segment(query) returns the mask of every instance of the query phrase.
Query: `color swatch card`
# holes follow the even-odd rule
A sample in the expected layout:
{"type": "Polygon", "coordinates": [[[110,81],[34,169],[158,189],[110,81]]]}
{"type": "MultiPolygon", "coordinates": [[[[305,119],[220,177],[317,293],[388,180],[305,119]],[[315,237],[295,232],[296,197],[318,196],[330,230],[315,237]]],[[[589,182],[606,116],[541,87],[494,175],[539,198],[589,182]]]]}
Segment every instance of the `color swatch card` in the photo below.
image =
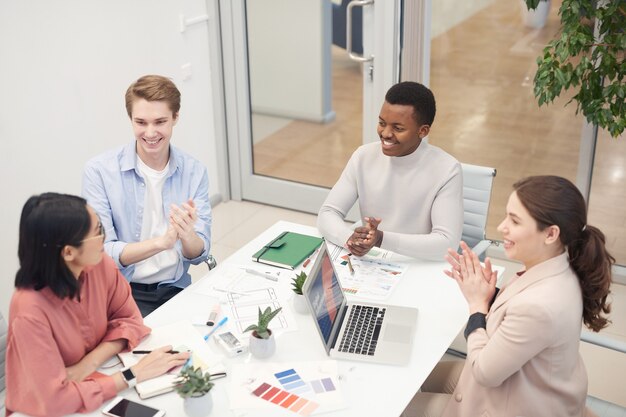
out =
{"type": "Polygon", "coordinates": [[[252,391],[252,395],[257,397],[260,399],[276,405],[297,414],[304,416],[310,416],[319,406],[319,404],[312,400],[297,395],[276,387],[264,382],[260,384],[257,388],[252,391]]]}
{"type": "Polygon", "coordinates": [[[231,372],[232,379],[229,393],[231,409],[266,409],[274,415],[283,415],[298,414],[304,416],[320,414],[345,408],[346,404],[340,388],[336,361],[322,361],[287,363],[259,363],[235,364],[231,372]]]}

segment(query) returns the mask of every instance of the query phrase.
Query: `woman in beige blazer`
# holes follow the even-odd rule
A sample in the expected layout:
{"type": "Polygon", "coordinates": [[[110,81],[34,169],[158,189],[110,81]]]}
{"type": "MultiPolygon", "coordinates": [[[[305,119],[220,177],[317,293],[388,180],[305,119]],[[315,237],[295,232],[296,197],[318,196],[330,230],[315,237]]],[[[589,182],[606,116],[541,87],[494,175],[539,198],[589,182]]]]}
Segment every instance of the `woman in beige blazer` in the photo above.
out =
{"type": "Polygon", "coordinates": [[[587,374],[578,351],[582,320],[591,330],[598,331],[608,324],[603,314],[611,312],[607,301],[614,258],[606,251],[604,233],[586,223],[586,205],[578,189],[569,180],[554,176],[528,177],[516,183],[507,205],[505,218],[497,229],[502,233],[507,257],[522,262],[525,268],[514,276],[498,293],[495,286],[496,276],[487,258],[484,268],[474,253],[462,242],[462,255],[450,250],[447,258],[453,268],[445,272],[456,281],[468,302],[470,315],[465,333],[468,345],[467,359],[461,371],[452,363],[441,362],[421,389],[435,392],[419,392],[405,411],[404,416],[566,417],[584,416],[587,387],[587,374]]]}

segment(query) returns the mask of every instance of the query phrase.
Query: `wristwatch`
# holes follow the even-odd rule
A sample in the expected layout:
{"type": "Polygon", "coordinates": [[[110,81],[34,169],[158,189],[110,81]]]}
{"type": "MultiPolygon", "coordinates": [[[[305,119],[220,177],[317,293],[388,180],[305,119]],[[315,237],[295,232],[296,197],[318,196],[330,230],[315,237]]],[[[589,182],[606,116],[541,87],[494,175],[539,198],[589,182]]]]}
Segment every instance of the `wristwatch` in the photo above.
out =
{"type": "Polygon", "coordinates": [[[129,388],[131,388],[135,386],[137,382],[136,376],[130,367],[128,367],[123,369],[122,368],[121,373],[123,378],[127,384],[129,388]]]}

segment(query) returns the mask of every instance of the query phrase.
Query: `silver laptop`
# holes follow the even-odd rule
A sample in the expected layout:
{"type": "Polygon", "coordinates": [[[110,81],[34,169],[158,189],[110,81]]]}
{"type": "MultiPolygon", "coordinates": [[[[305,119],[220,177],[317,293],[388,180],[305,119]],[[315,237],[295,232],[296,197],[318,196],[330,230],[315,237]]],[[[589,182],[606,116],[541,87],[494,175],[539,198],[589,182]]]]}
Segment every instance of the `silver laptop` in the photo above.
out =
{"type": "Polygon", "coordinates": [[[305,283],[303,292],[328,355],[338,359],[346,359],[389,364],[405,364],[410,360],[411,346],[414,336],[418,310],[413,308],[361,302],[356,303],[348,302],[341,287],[337,274],[325,243],[323,243],[318,256],[305,283]]]}

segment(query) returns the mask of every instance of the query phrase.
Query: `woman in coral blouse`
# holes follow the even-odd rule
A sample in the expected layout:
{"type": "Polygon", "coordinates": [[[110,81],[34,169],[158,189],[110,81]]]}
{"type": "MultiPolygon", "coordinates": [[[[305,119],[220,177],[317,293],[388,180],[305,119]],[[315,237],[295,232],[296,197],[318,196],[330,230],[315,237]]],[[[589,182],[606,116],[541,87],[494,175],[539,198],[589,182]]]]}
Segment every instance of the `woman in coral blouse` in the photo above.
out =
{"type": "Polygon", "coordinates": [[[10,304],[6,362],[7,384],[6,398],[7,414],[18,411],[34,416],[54,417],[77,412],[91,412],[118,393],[134,384],[163,374],[173,367],[184,365],[189,353],[169,354],[170,346],[165,346],[147,355],[134,366],[108,376],[96,372],[97,368],[113,355],[133,348],[150,330],[143,322],[126,280],[103,250],[104,230],[94,210],[81,197],[52,193],[47,193],[29,198],[22,210],[18,253],[20,264],[15,281],[16,290],[10,304]]]}
{"type": "Polygon", "coordinates": [[[607,299],[611,282],[611,266],[615,259],[605,249],[605,237],[599,229],[587,224],[586,204],[580,192],[569,180],[555,176],[535,176],[517,182],[507,204],[505,218],[497,229],[502,233],[507,257],[521,262],[524,267],[496,294],[496,275],[487,260],[484,267],[467,246],[462,244],[462,255],[449,251],[448,260],[453,267],[446,273],[456,280],[468,303],[470,316],[465,332],[468,353],[466,362],[440,362],[404,413],[404,417],[430,416],[459,417],[489,416],[498,417],[581,417],[586,414],[587,374],[579,352],[579,340],[582,323],[595,332],[608,325],[606,314],[611,311],[607,299]]]}

